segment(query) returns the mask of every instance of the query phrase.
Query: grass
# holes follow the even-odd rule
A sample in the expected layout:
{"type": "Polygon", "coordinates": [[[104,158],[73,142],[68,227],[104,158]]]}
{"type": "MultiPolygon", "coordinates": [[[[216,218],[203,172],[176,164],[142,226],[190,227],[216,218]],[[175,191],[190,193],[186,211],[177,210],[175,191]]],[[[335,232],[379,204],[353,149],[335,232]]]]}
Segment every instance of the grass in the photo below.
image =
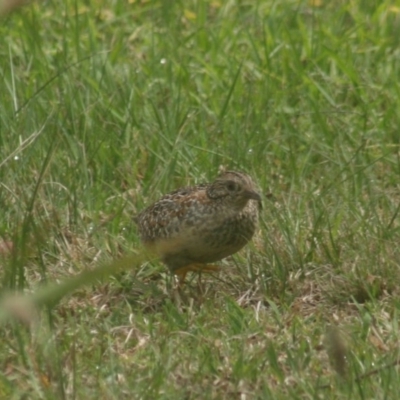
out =
{"type": "Polygon", "coordinates": [[[335,398],[373,399],[395,398],[400,389],[398,370],[398,339],[400,259],[399,247],[400,105],[400,8],[396,1],[227,1],[92,1],[35,2],[2,17],[0,56],[0,206],[0,236],[14,243],[14,250],[1,261],[2,308],[21,318],[3,322],[0,345],[0,398],[14,399],[229,398],[267,398],[282,399],[335,398]],[[142,262],[132,215],[162,194],[179,186],[212,180],[220,166],[245,170],[255,177],[266,196],[259,232],[247,249],[221,263],[223,270],[218,276],[204,277],[205,293],[198,293],[194,278],[185,290],[188,298],[180,305],[171,294],[172,279],[158,261],[142,262]],[[28,297],[15,300],[9,293],[23,291],[28,297]],[[31,303],[42,305],[36,315],[31,303]]]}

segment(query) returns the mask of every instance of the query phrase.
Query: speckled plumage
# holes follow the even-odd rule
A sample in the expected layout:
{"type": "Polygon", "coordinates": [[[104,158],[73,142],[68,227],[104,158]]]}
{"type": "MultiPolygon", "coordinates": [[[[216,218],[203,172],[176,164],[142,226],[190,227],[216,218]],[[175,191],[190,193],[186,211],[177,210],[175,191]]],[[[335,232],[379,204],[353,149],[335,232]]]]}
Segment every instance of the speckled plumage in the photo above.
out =
{"type": "Polygon", "coordinates": [[[165,195],[158,201],[141,212],[136,218],[140,237],[145,246],[153,248],[159,253],[163,261],[173,273],[180,275],[183,280],[188,270],[199,271],[199,265],[215,262],[237,252],[250,241],[257,227],[261,198],[252,179],[247,174],[233,171],[227,171],[217,178],[214,182],[190,187],[184,187],[165,195]]]}

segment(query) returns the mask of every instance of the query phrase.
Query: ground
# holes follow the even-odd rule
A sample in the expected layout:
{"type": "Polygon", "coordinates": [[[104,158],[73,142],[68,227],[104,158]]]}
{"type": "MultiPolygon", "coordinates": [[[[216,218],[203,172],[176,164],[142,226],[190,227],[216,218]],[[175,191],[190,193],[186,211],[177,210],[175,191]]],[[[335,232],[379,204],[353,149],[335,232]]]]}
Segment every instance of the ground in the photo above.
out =
{"type": "Polygon", "coordinates": [[[3,84],[0,93],[0,241],[2,292],[0,307],[1,337],[0,399],[63,399],[180,398],[185,399],[324,398],[387,399],[398,397],[398,323],[400,267],[399,233],[400,115],[400,8],[395,1],[206,1],[68,1],[32,2],[1,17],[0,73],[3,84]],[[221,272],[210,276],[190,277],[182,295],[177,296],[172,277],[160,262],[142,251],[133,218],[144,207],[177,187],[211,181],[221,167],[246,171],[257,180],[265,198],[260,227],[251,245],[221,262],[221,272]]]}

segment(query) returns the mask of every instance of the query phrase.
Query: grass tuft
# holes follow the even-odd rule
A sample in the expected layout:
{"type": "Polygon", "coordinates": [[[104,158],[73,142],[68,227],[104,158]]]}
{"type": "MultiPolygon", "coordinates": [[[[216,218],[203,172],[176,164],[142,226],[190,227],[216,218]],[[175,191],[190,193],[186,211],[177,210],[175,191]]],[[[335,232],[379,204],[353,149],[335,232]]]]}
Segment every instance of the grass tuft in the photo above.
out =
{"type": "Polygon", "coordinates": [[[1,357],[0,398],[300,398],[395,398],[399,391],[398,362],[399,203],[400,146],[399,125],[399,9],[392,1],[219,1],[191,0],[186,2],[69,0],[50,3],[32,2],[19,9],[20,2],[7,1],[0,4],[2,45],[0,49],[0,199],[1,357]],[[256,179],[265,197],[259,232],[247,249],[221,262],[221,273],[190,279],[181,297],[175,296],[173,279],[157,260],[143,258],[132,217],[148,204],[175,187],[209,181],[224,167],[244,170],[256,179]]]}

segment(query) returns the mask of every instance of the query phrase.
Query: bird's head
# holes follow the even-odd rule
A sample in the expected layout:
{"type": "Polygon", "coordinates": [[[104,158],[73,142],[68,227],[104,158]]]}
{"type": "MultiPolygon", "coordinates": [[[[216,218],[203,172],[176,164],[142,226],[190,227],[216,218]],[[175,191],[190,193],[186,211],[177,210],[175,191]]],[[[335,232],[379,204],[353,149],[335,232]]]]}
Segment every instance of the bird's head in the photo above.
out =
{"type": "Polygon", "coordinates": [[[261,197],[254,183],[249,175],[241,172],[231,171],[227,171],[220,175],[209,187],[207,191],[208,197],[212,199],[223,199],[235,206],[235,208],[241,209],[244,208],[249,200],[254,200],[258,202],[259,207],[261,207],[261,197]]]}

